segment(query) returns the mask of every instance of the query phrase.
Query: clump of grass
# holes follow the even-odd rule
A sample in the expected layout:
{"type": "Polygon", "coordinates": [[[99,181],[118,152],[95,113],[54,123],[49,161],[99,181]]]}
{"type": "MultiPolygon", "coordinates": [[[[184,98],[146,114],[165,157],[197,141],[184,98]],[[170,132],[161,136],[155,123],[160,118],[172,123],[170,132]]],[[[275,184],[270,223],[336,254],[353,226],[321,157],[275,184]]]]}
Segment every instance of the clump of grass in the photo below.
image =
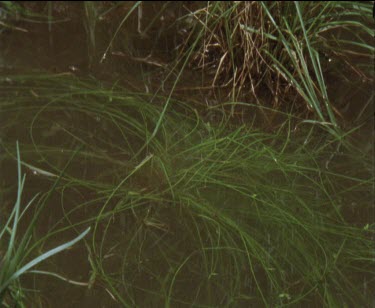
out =
{"type": "MultiPolygon", "coordinates": [[[[127,307],[156,305],[161,306],[272,306],[295,305],[338,306],[369,305],[373,273],[373,222],[370,217],[354,222],[350,221],[352,205],[346,202],[346,197],[358,192],[358,212],[368,212],[370,201],[359,196],[372,185],[373,177],[363,166],[364,158],[348,160],[345,173],[341,168],[337,141],[328,133],[309,122],[303,122],[300,135],[295,135],[288,120],[274,133],[265,133],[249,125],[234,126],[225,121],[206,125],[190,105],[171,100],[174,108],[165,110],[163,121],[159,122],[162,109],[156,104],[147,102],[150,96],[128,92],[118,87],[107,89],[90,81],[77,79],[69,75],[41,75],[37,76],[10,76],[2,85],[4,108],[9,120],[3,124],[8,136],[2,144],[10,150],[10,139],[15,129],[21,134],[29,168],[38,167],[40,176],[52,180],[47,174],[59,174],[76,147],[83,147],[71,162],[73,168],[67,169],[57,189],[63,199],[79,194],[80,198],[72,208],[63,208],[63,217],[56,217],[56,227],[67,221],[74,226],[94,222],[93,242],[86,242],[92,268],[90,287],[101,286],[111,295],[107,299],[127,307]],[[19,132],[19,114],[23,115],[26,107],[29,115],[22,117],[24,133],[19,132]],[[157,124],[160,130],[153,134],[157,124]]],[[[349,151],[349,147],[343,142],[339,151],[349,151]]]]}
{"type": "Polygon", "coordinates": [[[291,97],[297,93],[303,100],[298,104],[305,107],[305,111],[313,111],[320,122],[328,124],[333,132],[338,131],[334,106],[327,95],[324,73],[333,57],[337,63],[345,62],[359,78],[367,78],[366,73],[347,60],[349,54],[356,54],[369,61],[374,49],[368,42],[373,33],[370,26],[371,4],[367,3],[317,2],[296,3],[290,2],[209,2],[206,7],[190,13],[187,17],[195,21],[195,25],[183,45],[182,56],[189,57],[190,65],[195,69],[200,69],[212,85],[229,88],[232,100],[237,100],[243,94],[249,93],[262,104],[266,93],[272,93],[272,108],[281,108],[291,102],[291,97]],[[352,34],[351,39],[344,38],[352,34]]]}
{"type": "Polygon", "coordinates": [[[22,197],[25,181],[25,175],[21,175],[21,162],[19,150],[17,142],[18,189],[17,192],[17,199],[11,212],[5,223],[1,226],[0,233],[0,243],[1,251],[5,251],[0,256],[0,303],[5,306],[10,305],[13,301],[13,304],[22,306],[23,296],[22,288],[19,282],[19,278],[28,273],[42,274],[53,276],[64,279],[64,278],[56,274],[46,271],[37,271],[32,269],[37,265],[41,263],[48,258],[64,250],[69,248],[79,241],[89,232],[90,228],[87,229],[74,239],[58,246],[43,253],[28,262],[28,260],[37,247],[32,242],[33,233],[39,215],[45,203],[49,198],[49,194],[43,198],[36,194],[24,207],[21,206],[22,202],[21,197],[22,197]],[[19,233],[20,225],[24,223],[25,218],[23,217],[30,209],[35,202],[39,202],[39,206],[30,219],[21,237],[19,233]]]}

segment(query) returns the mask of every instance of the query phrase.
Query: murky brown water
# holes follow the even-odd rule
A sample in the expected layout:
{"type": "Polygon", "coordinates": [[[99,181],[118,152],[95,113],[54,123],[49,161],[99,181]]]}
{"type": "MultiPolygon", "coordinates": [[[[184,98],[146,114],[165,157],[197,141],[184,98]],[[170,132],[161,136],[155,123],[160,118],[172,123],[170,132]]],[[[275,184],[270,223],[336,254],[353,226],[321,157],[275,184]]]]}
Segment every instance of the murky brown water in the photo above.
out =
{"type": "MultiPolygon", "coordinates": [[[[167,95],[171,89],[173,78],[161,85],[166,76],[165,65],[173,55],[174,48],[185,31],[168,26],[184,12],[178,3],[164,11],[143,36],[138,31],[149,24],[162,7],[162,2],[143,6],[141,26],[134,14],[126,24],[127,30],[121,32],[122,38],[117,40],[103,63],[99,63],[113,33],[113,24],[118,25],[120,21],[111,23],[106,19],[96,25],[95,53],[88,46],[88,35],[82,23],[82,7],[69,8],[69,21],[53,24],[50,30],[45,23],[36,24],[20,23],[29,32],[15,31],[3,31],[0,35],[0,72],[28,72],[42,69],[50,73],[69,73],[81,77],[91,76],[108,86],[115,82],[133,90],[167,95]]],[[[101,223],[98,238],[106,238],[102,247],[105,269],[117,290],[128,299],[136,300],[130,306],[145,307],[164,307],[167,287],[160,277],[169,277],[186,258],[184,251],[194,252],[195,247],[188,246],[195,233],[182,234],[184,220],[172,221],[167,218],[190,214],[187,212],[162,215],[163,211],[170,211],[167,204],[163,204],[163,200],[139,200],[139,205],[145,207],[128,216],[129,209],[120,205],[126,201],[117,199],[110,202],[117,214],[110,225],[108,218],[101,223]],[[163,208],[156,213],[152,210],[155,204],[163,208]]],[[[73,285],[48,276],[26,275],[22,280],[27,289],[36,289],[35,301],[30,307],[121,307],[125,305],[114,300],[113,290],[105,286],[106,281],[98,273],[95,277],[89,262],[85,245],[76,245],[46,262],[40,269],[47,269],[79,282],[87,282],[91,279],[90,287],[73,285]]],[[[116,142],[121,142],[121,135],[109,120],[83,113],[72,114],[58,108],[39,115],[34,124],[33,136],[27,126],[9,129],[4,125],[2,139],[8,147],[16,140],[29,145],[33,137],[35,143],[63,149],[70,148],[73,143],[66,135],[67,130],[74,128],[77,135],[105,153],[111,151],[118,161],[125,161],[131,155],[126,153],[116,153],[116,142]]],[[[362,124],[361,128],[351,136],[365,158],[374,157],[374,119],[372,83],[352,75],[351,87],[342,81],[338,70],[328,77],[328,89],[335,104],[343,116],[340,120],[347,129],[362,124]]],[[[83,203],[88,204],[69,214],[69,221],[77,222],[83,219],[94,219],[103,201],[100,194],[93,192],[92,188],[79,189],[73,184],[60,186],[48,204],[49,210],[43,214],[36,233],[43,234],[64,225],[68,219],[62,217],[83,203]]],[[[230,305],[234,306],[201,274],[202,268],[196,265],[196,276],[192,279],[182,268],[177,284],[180,294],[173,294],[181,300],[171,303],[172,307],[195,306],[187,303],[194,297],[199,298],[200,307],[230,305]]],[[[86,179],[99,179],[104,185],[97,190],[105,190],[109,183],[118,183],[121,179],[121,173],[111,166],[109,171],[104,159],[98,164],[88,157],[86,161],[75,161],[69,170],[86,179]]],[[[204,102],[207,98],[212,103],[226,96],[218,91],[195,89],[201,85],[201,73],[186,71],[175,93],[177,97],[192,102],[204,102]]],[[[359,226],[374,220],[372,204],[374,195],[368,185],[364,191],[346,194],[344,202],[350,202],[353,210],[345,215],[359,226]],[[357,212],[356,207],[360,203],[369,210],[357,212]]],[[[24,200],[29,200],[36,192],[44,191],[50,187],[53,180],[24,167],[27,177],[24,200]]],[[[2,165],[2,187],[15,183],[16,165],[12,160],[4,159],[2,165]]],[[[43,162],[39,155],[35,155],[39,167],[63,166],[67,157],[56,154],[43,162]]],[[[339,149],[332,160],[331,167],[343,171],[351,163],[339,149]]],[[[73,237],[77,234],[71,230],[47,241],[44,250],[73,237]]],[[[140,174],[138,180],[144,187],[161,185],[157,175],[152,180],[140,174]]],[[[54,10],[57,18],[65,19],[65,5],[54,10]]],[[[35,115],[31,111],[28,115],[20,114],[23,123],[30,123],[35,115]]],[[[369,162],[369,169],[357,171],[373,178],[373,162],[369,162]]],[[[202,256],[192,253],[191,267],[201,262],[202,256]]],[[[249,301],[238,299],[235,305],[246,307],[249,301]]],[[[250,292],[256,288],[250,281],[243,293],[250,292]]],[[[115,11],[105,17],[115,19],[122,15],[115,11]]],[[[209,279],[231,279],[224,273],[218,277],[213,276],[209,279]]],[[[133,154],[142,146],[134,141],[133,154]]],[[[264,120],[260,112],[257,121],[264,126],[264,120]]],[[[127,10],[130,4],[125,4],[118,10],[127,10]]],[[[25,152],[33,151],[32,147],[21,149],[25,152]]],[[[262,304],[253,299],[254,307],[262,304]]],[[[31,162],[33,156],[28,153],[28,158],[31,162]]],[[[127,168],[119,163],[118,168],[127,168]]]]}

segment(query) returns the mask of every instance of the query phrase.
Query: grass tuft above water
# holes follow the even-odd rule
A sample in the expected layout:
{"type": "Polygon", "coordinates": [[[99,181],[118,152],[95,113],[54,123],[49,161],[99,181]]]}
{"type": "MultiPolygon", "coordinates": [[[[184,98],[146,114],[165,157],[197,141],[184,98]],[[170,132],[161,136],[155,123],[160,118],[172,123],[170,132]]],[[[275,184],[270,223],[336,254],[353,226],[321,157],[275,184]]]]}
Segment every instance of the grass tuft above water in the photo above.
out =
{"type": "Polygon", "coordinates": [[[328,97],[326,77],[328,72],[337,70],[337,67],[345,67],[359,79],[368,82],[373,81],[373,69],[361,69],[361,65],[369,62],[373,55],[374,47],[369,43],[374,34],[371,16],[372,4],[363,2],[339,2],[335,1],[321,2],[260,2],[243,1],[241,2],[208,2],[200,8],[191,11],[181,18],[182,22],[189,22],[188,33],[180,46],[179,58],[181,62],[187,61],[193,69],[201,71],[204,79],[213,88],[229,88],[231,101],[246,98],[265,106],[267,93],[272,96],[269,103],[273,108],[284,110],[286,106],[290,106],[292,101],[298,101],[296,112],[313,112],[317,120],[327,127],[333,135],[341,135],[336,118],[342,116],[334,103],[335,97],[328,97]],[[354,55],[357,57],[354,62],[350,57],[354,55]]]}
{"type": "MultiPolygon", "coordinates": [[[[17,142],[16,152],[17,156],[18,182],[17,197],[14,205],[9,215],[3,215],[5,224],[0,227],[0,251],[4,251],[0,256],[1,260],[0,277],[0,303],[6,307],[10,304],[24,307],[23,304],[24,298],[23,289],[20,284],[20,277],[30,273],[47,275],[56,277],[64,280],[69,281],[61,276],[49,271],[39,271],[32,269],[47,259],[69,248],[86,236],[90,229],[90,227],[73,239],[45,252],[41,253],[29,261],[30,255],[34,255],[36,249],[40,250],[42,246],[33,244],[33,233],[37,226],[39,216],[50,196],[53,191],[54,186],[47,194],[42,197],[38,194],[33,197],[24,207],[22,204],[22,197],[26,176],[21,173],[21,161],[19,147],[17,142]],[[29,222],[25,223],[27,215],[34,203],[38,203],[36,209],[29,222]],[[22,234],[20,237],[20,228],[22,234]]],[[[4,214],[7,208],[3,207],[4,214]]],[[[44,240],[43,238],[38,241],[44,240]]]]}

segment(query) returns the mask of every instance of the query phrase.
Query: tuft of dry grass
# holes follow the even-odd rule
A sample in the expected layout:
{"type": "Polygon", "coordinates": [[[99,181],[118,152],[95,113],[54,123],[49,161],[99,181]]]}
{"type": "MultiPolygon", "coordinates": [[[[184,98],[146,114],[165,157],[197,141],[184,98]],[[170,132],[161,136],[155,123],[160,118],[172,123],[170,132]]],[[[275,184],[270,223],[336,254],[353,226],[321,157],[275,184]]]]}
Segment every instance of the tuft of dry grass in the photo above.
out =
{"type": "Polygon", "coordinates": [[[372,32],[369,22],[371,15],[368,4],[325,2],[294,3],[290,2],[274,2],[236,1],[234,2],[210,2],[203,8],[193,11],[186,17],[194,21],[194,26],[182,45],[181,55],[191,55],[189,61],[191,68],[202,71],[205,81],[213,87],[228,88],[231,100],[236,100],[244,95],[252,94],[258,103],[265,93],[269,93],[273,96],[272,107],[277,108],[291,101],[291,95],[296,95],[303,99],[302,105],[305,111],[314,111],[321,122],[335,123],[331,105],[327,107],[324,78],[325,72],[331,61],[345,65],[361,78],[368,78],[365,73],[348,60],[348,55],[357,55],[369,60],[374,48],[366,42],[372,32]]]}
{"type": "Polygon", "coordinates": [[[201,38],[202,42],[193,56],[191,60],[191,66],[196,69],[201,69],[212,76],[212,86],[230,86],[233,90],[231,94],[238,93],[242,90],[248,89],[256,96],[256,90],[261,83],[270,75],[271,68],[260,52],[269,43],[265,33],[270,31],[270,24],[265,22],[265,19],[259,4],[255,2],[244,2],[230,3],[226,2],[209,5],[205,8],[193,13],[199,24],[205,27],[201,38]],[[254,29],[258,29],[258,31],[252,33],[247,30],[247,25],[252,25],[254,29]]]}

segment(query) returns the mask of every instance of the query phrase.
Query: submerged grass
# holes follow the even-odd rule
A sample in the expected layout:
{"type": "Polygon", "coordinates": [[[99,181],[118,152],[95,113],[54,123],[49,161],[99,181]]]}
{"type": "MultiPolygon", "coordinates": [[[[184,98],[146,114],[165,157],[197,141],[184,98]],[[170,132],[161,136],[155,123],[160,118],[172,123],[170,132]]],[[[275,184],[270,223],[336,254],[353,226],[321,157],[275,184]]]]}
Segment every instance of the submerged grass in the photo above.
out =
{"type": "Polygon", "coordinates": [[[115,301],[125,307],[172,306],[222,307],[241,306],[264,306],[268,307],[297,305],[322,306],[369,306],[371,299],[370,291],[373,284],[373,217],[369,216],[372,198],[369,194],[373,180],[368,157],[353,153],[345,139],[338,142],[331,134],[310,123],[301,124],[300,133],[295,132],[288,119],[275,133],[265,133],[249,125],[236,126],[224,119],[220,122],[207,124],[189,104],[173,101],[173,110],[164,110],[154,101],[149,103],[150,96],[129,92],[117,86],[109,89],[92,81],[79,79],[69,74],[51,75],[8,75],[1,80],[0,89],[3,94],[1,114],[8,116],[1,128],[4,133],[2,144],[10,154],[14,152],[12,140],[16,135],[21,141],[25,166],[38,178],[48,183],[55,180],[49,174],[61,174],[67,162],[71,160],[55,190],[63,205],[59,215],[50,215],[54,221],[49,234],[59,234],[63,230],[91,223],[94,229],[92,241],[85,241],[91,268],[90,288],[101,287],[106,290],[109,302],[115,301]],[[354,201],[358,219],[352,220],[354,201]],[[71,157],[78,145],[83,149],[71,157]],[[164,111],[163,121],[158,121],[164,111]],[[349,161],[344,170],[341,166],[349,161]]]}

